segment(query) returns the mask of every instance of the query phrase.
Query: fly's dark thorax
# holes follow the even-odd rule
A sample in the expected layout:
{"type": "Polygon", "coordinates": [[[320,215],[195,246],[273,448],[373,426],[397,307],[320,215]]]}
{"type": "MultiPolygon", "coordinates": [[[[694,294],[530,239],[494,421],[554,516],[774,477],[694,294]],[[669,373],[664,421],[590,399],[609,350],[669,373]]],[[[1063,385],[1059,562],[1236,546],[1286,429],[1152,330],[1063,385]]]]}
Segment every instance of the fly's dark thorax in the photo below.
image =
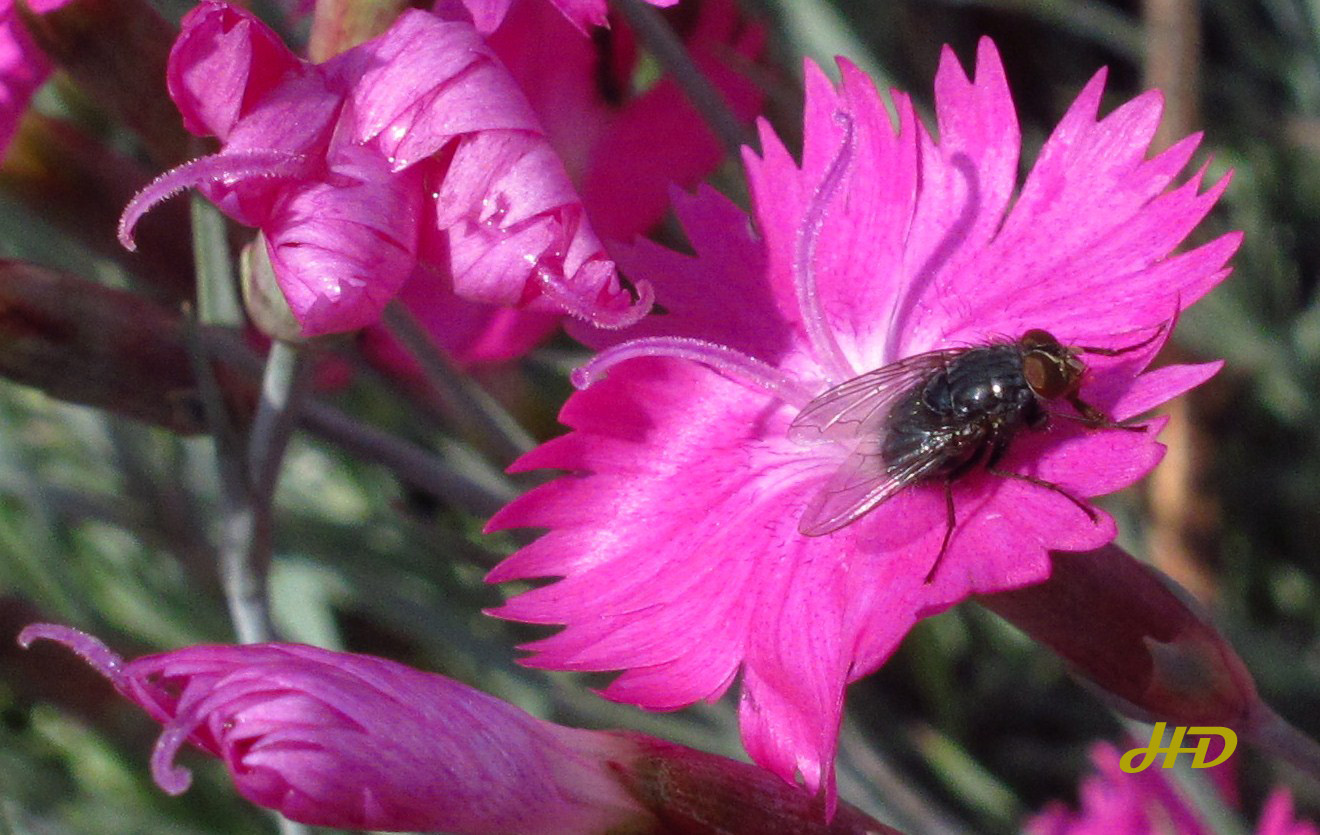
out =
{"type": "Polygon", "coordinates": [[[973,420],[994,416],[1012,419],[1035,403],[1035,397],[1023,376],[1023,356],[1019,345],[1009,344],[973,349],[955,359],[944,370],[933,375],[923,387],[922,402],[932,413],[950,422],[973,420]]]}
{"type": "Polygon", "coordinates": [[[882,453],[887,464],[896,468],[908,460],[936,454],[940,460],[930,475],[947,475],[958,472],[988,451],[993,456],[995,443],[1006,443],[1013,433],[1025,426],[1037,424],[1043,413],[1037,397],[1024,379],[1022,349],[1015,343],[971,349],[897,399],[890,413],[882,453]]]}

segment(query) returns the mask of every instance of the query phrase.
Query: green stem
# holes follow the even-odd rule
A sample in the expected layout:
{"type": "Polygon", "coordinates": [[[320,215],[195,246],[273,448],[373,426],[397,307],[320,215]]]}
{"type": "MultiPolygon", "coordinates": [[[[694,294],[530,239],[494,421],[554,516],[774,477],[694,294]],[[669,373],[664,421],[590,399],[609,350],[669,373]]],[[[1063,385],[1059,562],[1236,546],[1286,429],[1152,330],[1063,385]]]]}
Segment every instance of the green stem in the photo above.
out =
{"type": "MultiPolygon", "coordinates": [[[[271,640],[273,634],[267,600],[266,577],[271,555],[270,495],[258,496],[248,463],[248,443],[235,426],[217,380],[208,352],[200,339],[198,325],[240,325],[243,319],[224,221],[215,208],[195,195],[192,204],[192,222],[197,280],[198,321],[190,321],[188,332],[189,351],[214,445],[220,496],[219,518],[220,526],[217,560],[228,609],[238,639],[245,644],[271,640]]],[[[269,402],[264,395],[257,410],[271,412],[282,397],[269,402]]],[[[277,420],[270,413],[257,422],[277,420]]]]}
{"type": "Polygon", "coordinates": [[[260,401],[249,438],[247,461],[249,479],[254,495],[261,500],[268,500],[273,496],[286,447],[298,418],[299,405],[306,395],[311,376],[307,372],[311,365],[306,360],[302,346],[278,340],[272,344],[263,375],[260,401]]]}
{"type": "MultiPolygon", "coordinates": [[[[459,472],[443,458],[424,448],[354,419],[335,408],[310,398],[299,409],[298,424],[313,434],[340,447],[351,455],[384,466],[409,483],[478,516],[489,515],[517,496],[518,492],[512,483],[502,479],[479,479],[459,472]]],[[[233,366],[236,371],[252,377],[259,373],[260,363],[237,335],[224,329],[211,329],[201,334],[208,351],[233,366]]]]}
{"type": "Polygon", "coordinates": [[[197,319],[201,324],[234,327],[241,327],[245,322],[228,244],[226,223],[224,217],[215,206],[201,196],[193,194],[190,204],[195,266],[197,275],[197,319]]]}
{"type": "Polygon", "coordinates": [[[449,359],[437,348],[424,328],[400,302],[394,301],[386,308],[383,319],[390,331],[409,351],[418,362],[428,383],[438,398],[441,410],[460,430],[471,433],[506,464],[535,447],[535,440],[500,403],[470,377],[460,372],[449,359]]]}
{"type": "Polygon", "coordinates": [[[210,361],[194,324],[187,329],[190,354],[203,406],[213,440],[220,494],[220,529],[217,555],[219,571],[231,620],[240,643],[256,643],[270,640],[273,633],[266,598],[265,571],[269,563],[270,534],[269,514],[261,512],[250,488],[242,440],[233,426],[210,361]]]}

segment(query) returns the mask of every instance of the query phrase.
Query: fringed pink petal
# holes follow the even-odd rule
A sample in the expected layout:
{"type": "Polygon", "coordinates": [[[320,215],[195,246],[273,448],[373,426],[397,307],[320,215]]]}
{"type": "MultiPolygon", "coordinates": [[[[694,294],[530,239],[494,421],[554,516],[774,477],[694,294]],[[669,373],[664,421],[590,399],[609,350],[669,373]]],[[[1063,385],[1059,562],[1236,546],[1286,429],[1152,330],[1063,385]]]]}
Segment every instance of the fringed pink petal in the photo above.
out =
{"type": "Polygon", "coordinates": [[[970,81],[950,48],[944,48],[935,80],[937,139],[918,128],[920,164],[918,198],[905,245],[903,271],[907,285],[886,321],[887,337],[884,353],[887,360],[937,347],[947,333],[948,299],[975,299],[985,286],[985,276],[969,264],[998,232],[1017,183],[1020,132],[1000,57],[992,43],[983,37],[978,46],[974,81],[970,81]]]}
{"type": "Polygon", "coordinates": [[[820,182],[811,197],[796,235],[792,265],[795,293],[801,319],[818,364],[827,370],[829,383],[834,386],[856,376],[856,371],[844,356],[822,309],[815,269],[815,256],[827,207],[836,195],[855,153],[855,120],[844,110],[832,115],[842,132],[839,149],[825,170],[820,182]]]}
{"type": "MultiPolygon", "coordinates": [[[[593,347],[603,347],[630,338],[682,336],[722,345],[781,368],[792,340],[788,316],[797,314],[784,310],[767,285],[765,248],[740,209],[713,189],[703,185],[694,196],[674,192],[674,207],[699,257],[680,254],[641,239],[632,247],[616,247],[620,266],[633,281],[651,287],[663,286],[665,315],[642,320],[625,333],[608,333],[570,325],[569,332],[593,347]]],[[[782,302],[791,309],[793,301],[791,284],[782,302]]]]}
{"type": "Polygon", "coordinates": [[[911,102],[904,96],[894,96],[899,122],[897,134],[873,84],[852,66],[842,61],[843,88],[838,91],[815,66],[807,66],[806,138],[801,171],[774,135],[762,130],[763,158],[743,154],[769,261],[768,279],[778,295],[786,295],[791,301],[779,304],[794,318],[799,317],[794,289],[796,249],[810,203],[842,145],[845,133],[833,114],[846,111],[853,123],[855,152],[848,166],[848,182],[821,225],[811,258],[822,310],[849,365],[863,371],[882,364],[883,337],[901,285],[903,253],[918,195],[917,135],[911,102]]]}

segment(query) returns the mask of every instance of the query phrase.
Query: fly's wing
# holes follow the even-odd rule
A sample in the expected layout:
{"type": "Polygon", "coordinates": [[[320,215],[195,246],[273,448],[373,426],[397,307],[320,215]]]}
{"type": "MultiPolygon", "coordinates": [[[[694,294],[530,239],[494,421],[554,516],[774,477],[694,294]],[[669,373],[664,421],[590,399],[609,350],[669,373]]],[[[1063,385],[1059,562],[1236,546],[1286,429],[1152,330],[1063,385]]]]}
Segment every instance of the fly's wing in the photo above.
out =
{"type": "Polygon", "coordinates": [[[824,486],[814,496],[799,521],[798,531],[805,536],[822,536],[844,527],[861,517],[908,486],[919,481],[936,470],[944,459],[936,451],[909,455],[888,465],[882,456],[883,436],[864,438],[824,486]]]}
{"type": "Polygon", "coordinates": [[[848,525],[910,485],[935,471],[944,460],[938,442],[887,463],[882,453],[888,428],[889,414],[895,403],[968,349],[953,348],[914,355],[837,385],[809,402],[791,423],[787,434],[792,441],[805,444],[829,441],[854,445],[853,451],[807,506],[799,522],[799,532],[807,536],[825,535],[848,525]]]}
{"type": "Polygon", "coordinates": [[[828,441],[847,443],[860,438],[882,434],[884,422],[894,401],[967,350],[963,348],[952,348],[913,355],[844,382],[826,391],[809,402],[793,420],[788,430],[788,437],[796,443],[806,444],[828,441]]]}

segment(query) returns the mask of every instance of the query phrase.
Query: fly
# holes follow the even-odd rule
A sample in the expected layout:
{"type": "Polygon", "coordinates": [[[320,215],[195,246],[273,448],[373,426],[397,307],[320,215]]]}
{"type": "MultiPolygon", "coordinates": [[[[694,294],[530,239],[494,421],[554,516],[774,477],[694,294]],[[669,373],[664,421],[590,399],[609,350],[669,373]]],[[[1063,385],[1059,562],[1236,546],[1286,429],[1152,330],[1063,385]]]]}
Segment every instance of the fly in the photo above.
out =
{"type": "Polygon", "coordinates": [[[1059,485],[1034,476],[996,468],[1019,431],[1045,429],[1052,415],[1077,420],[1090,427],[1143,431],[1142,427],[1122,425],[1081,399],[1079,390],[1087,368],[1080,355],[1118,356],[1151,344],[1164,330],[1164,326],[1140,343],[1117,349],[1066,346],[1045,330],[1030,329],[1018,340],[938,350],[912,356],[841,383],[811,400],[790,424],[789,437],[800,444],[826,440],[855,445],[853,451],[805,509],[798,530],[805,536],[820,536],[844,528],[911,485],[942,479],[946,506],[946,529],[939,552],[925,580],[929,583],[948,548],[956,520],[951,483],[980,465],[999,477],[1022,480],[1067,497],[1095,522],[1098,518],[1093,508],[1059,485]],[[1075,407],[1077,415],[1049,411],[1049,404],[1062,400],[1075,407]]]}

